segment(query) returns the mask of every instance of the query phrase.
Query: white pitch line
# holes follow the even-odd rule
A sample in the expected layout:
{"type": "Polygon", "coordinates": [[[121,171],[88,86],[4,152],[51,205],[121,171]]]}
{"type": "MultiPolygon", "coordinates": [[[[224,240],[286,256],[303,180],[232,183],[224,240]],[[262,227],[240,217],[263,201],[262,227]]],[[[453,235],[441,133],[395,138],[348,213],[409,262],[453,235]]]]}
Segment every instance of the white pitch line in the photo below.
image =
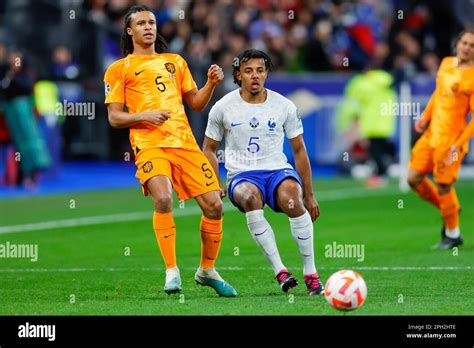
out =
{"type": "MultiPolygon", "coordinates": [[[[155,268],[8,268],[0,269],[0,273],[64,273],[87,272],[155,272],[164,271],[164,268],[155,268]]],[[[459,270],[463,271],[470,270],[474,270],[474,266],[363,266],[357,267],[318,267],[319,270],[348,269],[366,271],[442,271],[459,270]]],[[[218,270],[227,271],[245,271],[268,270],[272,269],[268,267],[250,267],[250,268],[234,266],[222,267],[218,267],[218,270]]],[[[187,267],[181,268],[189,271],[193,271],[197,268],[187,267]]],[[[291,269],[296,269],[301,270],[301,267],[288,267],[291,269]]]]}
{"type": "MultiPolygon", "coordinates": [[[[0,235],[5,234],[64,228],[83,226],[96,225],[110,223],[134,221],[141,221],[151,219],[153,211],[144,211],[106,215],[101,215],[59,220],[55,220],[33,223],[14,225],[0,226],[0,235]]],[[[363,188],[353,188],[351,189],[342,189],[323,191],[317,192],[316,196],[319,202],[341,200],[350,198],[363,197],[367,198],[374,197],[398,194],[404,194],[396,189],[382,190],[370,190],[363,188]]],[[[173,213],[175,217],[196,215],[201,213],[199,206],[192,206],[185,209],[174,209],[173,213]]],[[[224,203],[224,209],[228,209],[237,210],[231,203],[224,203]]]]}
{"type": "MultiPolygon", "coordinates": [[[[110,223],[136,221],[141,221],[151,219],[153,213],[151,209],[150,211],[145,211],[126,213],[107,215],[102,215],[85,217],[59,220],[54,220],[42,222],[17,225],[4,226],[0,227],[0,234],[4,234],[35,231],[42,230],[94,225],[110,223]]],[[[200,206],[193,206],[185,209],[174,209],[173,214],[175,217],[195,215],[201,212],[200,206]]],[[[224,204],[224,208],[229,208],[233,206],[229,203],[224,204]]]]}

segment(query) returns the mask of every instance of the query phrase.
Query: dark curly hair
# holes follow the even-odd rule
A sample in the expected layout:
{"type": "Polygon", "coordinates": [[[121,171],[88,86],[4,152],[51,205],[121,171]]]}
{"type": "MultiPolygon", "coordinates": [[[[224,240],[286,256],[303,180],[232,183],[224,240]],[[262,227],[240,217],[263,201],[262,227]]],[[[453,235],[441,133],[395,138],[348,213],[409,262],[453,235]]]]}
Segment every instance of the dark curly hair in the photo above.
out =
{"type": "Polygon", "coordinates": [[[265,63],[265,67],[268,71],[272,71],[274,67],[271,58],[267,54],[262,51],[255,49],[247,49],[236,57],[234,57],[233,66],[233,71],[234,83],[241,87],[241,81],[237,79],[236,74],[239,71],[241,64],[246,62],[254,58],[259,58],[263,59],[265,63]]]}
{"type": "MultiPolygon", "coordinates": [[[[124,27],[121,39],[121,50],[123,55],[126,56],[129,54],[133,53],[134,48],[133,43],[132,37],[127,33],[127,28],[131,27],[131,17],[134,13],[146,11],[152,12],[147,6],[143,5],[137,5],[131,7],[125,16],[124,23],[124,27]]],[[[163,52],[168,48],[167,44],[165,40],[162,36],[157,33],[155,43],[155,50],[158,54],[163,52]]]]}

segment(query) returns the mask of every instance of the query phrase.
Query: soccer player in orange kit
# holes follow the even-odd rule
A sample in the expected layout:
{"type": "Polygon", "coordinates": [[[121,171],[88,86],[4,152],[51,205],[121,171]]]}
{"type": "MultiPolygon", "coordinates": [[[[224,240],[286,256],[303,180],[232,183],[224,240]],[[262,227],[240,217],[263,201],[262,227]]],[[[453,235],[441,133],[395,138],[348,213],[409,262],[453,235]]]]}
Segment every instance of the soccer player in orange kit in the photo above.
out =
{"type": "Polygon", "coordinates": [[[157,32],[155,15],[145,6],[133,6],[125,16],[125,23],[121,46],[124,57],[111,64],[105,73],[104,80],[109,122],[113,128],[130,128],[130,142],[135,154],[137,170],[136,175],[142,185],[144,196],[150,194],[154,203],[153,226],[160,250],[166,266],[166,280],[164,291],[169,294],[181,291],[181,279],[176,260],[175,246],[176,242],[176,232],[172,209],[172,189],[176,191],[180,200],[194,198],[202,209],[200,228],[202,246],[200,266],[195,274],[195,279],[198,284],[212,287],[220,296],[233,297],[237,294],[234,288],[220,277],[214,266],[221,243],[222,235],[222,204],[220,196],[220,187],[213,169],[197,144],[190,127],[184,110],[183,99],[193,110],[202,111],[210,100],[216,84],[223,80],[223,71],[218,65],[212,65],[208,71],[208,80],[204,87],[198,90],[185,60],[177,54],[163,53],[167,46],[165,41],[157,32]]]}
{"type": "Polygon", "coordinates": [[[415,124],[416,131],[423,134],[413,148],[410,163],[408,182],[414,191],[423,199],[428,201],[440,210],[444,223],[442,231],[442,240],[433,247],[440,249],[448,249],[463,244],[463,239],[460,233],[459,216],[460,206],[455,189],[453,185],[457,179],[463,158],[468,150],[468,141],[474,134],[474,118],[467,124],[467,117],[470,111],[474,111],[474,31],[465,31],[460,34],[456,43],[456,56],[443,58],[437,75],[436,88],[421,118],[415,124]],[[425,176],[432,171],[436,186],[425,176]]]}

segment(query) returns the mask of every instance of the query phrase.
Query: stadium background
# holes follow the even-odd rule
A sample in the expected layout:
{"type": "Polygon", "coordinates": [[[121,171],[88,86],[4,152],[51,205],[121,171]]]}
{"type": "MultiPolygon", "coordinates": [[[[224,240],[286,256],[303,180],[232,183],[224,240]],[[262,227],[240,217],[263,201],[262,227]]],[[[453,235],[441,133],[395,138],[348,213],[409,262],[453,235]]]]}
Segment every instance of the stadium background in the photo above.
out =
{"type": "MultiPolygon", "coordinates": [[[[351,265],[351,261],[324,259],[321,247],[333,241],[363,243],[372,250],[366,265],[369,288],[377,305],[368,308],[366,313],[432,313],[449,314],[451,310],[466,314],[472,307],[459,300],[453,309],[450,299],[428,305],[419,297],[419,303],[402,310],[383,304],[383,295],[375,295],[378,288],[398,296],[397,284],[405,284],[414,294],[420,283],[431,282],[435,273],[411,276],[409,286],[404,275],[370,273],[378,267],[398,267],[404,260],[408,267],[448,266],[466,270],[463,276],[455,276],[442,268],[438,274],[445,285],[432,286],[432,294],[446,292],[446,284],[456,287],[457,295],[468,294],[465,281],[472,270],[472,247],[453,265],[449,254],[435,255],[428,249],[438,236],[440,220],[428,206],[412,194],[403,198],[411,208],[403,216],[404,228],[392,224],[399,197],[398,180],[401,148],[410,149],[400,141],[404,121],[409,120],[410,145],[416,138],[411,126],[414,117],[397,117],[397,129],[391,138],[396,150],[391,173],[394,179],[378,193],[366,189],[363,182],[343,177],[350,173],[364,178],[365,171],[354,171],[341,160],[348,143],[336,126],[336,110],[344,98],[344,89],[351,78],[367,69],[384,69],[392,74],[395,88],[401,100],[419,103],[422,110],[434,88],[436,71],[443,56],[452,55],[455,37],[463,28],[472,28],[474,21],[473,1],[369,0],[228,0],[206,1],[151,0],[145,1],[117,0],[2,0],[0,4],[0,64],[4,69],[9,57],[22,57],[23,72],[19,78],[27,84],[35,83],[36,107],[33,111],[52,160],[51,165],[38,176],[36,186],[24,181],[15,169],[14,149],[3,122],[0,143],[0,241],[35,241],[41,246],[44,269],[52,268],[52,273],[28,273],[32,264],[16,260],[3,260],[0,269],[5,280],[0,291],[3,299],[11,300],[1,313],[129,313],[209,313],[197,305],[187,312],[165,303],[162,312],[135,304],[129,307],[97,305],[92,298],[102,296],[104,292],[90,293],[90,301],[83,309],[70,309],[69,303],[57,307],[49,302],[52,295],[69,298],[70,288],[55,287],[59,279],[70,285],[67,272],[54,273],[58,267],[70,267],[85,289],[97,285],[94,273],[81,273],[84,267],[101,272],[109,267],[125,267],[122,276],[134,282],[133,286],[121,280],[123,294],[135,299],[138,283],[146,287],[149,301],[161,290],[161,279],[152,278],[149,267],[162,266],[150,226],[151,202],[141,197],[126,130],[112,129],[108,123],[104,100],[103,74],[108,65],[121,57],[119,45],[124,14],[132,4],[145,4],[152,8],[158,21],[158,31],[166,38],[170,51],[184,56],[199,87],[204,85],[208,66],[216,62],[225,70],[225,80],[217,88],[206,110],[201,113],[187,112],[197,142],[202,144],[208,111],[215,101],[234,88],[231,65],[233,57],[246,48],[255,47],[269,52],[276,66],[266,86],[293,99],[302,113],[307,147],[313,169],[316,197],[320,200],[325,218],[316,229],[324,233],[316,242],[324,278],[333,270],[351,265]],[[94,115],[59,116],[55,108],[65,100],[93,106],[94,115]],[[115,245],[134,245],[134,253],[143,256],[130,263],[121,263],[112,252],[115,245]],[[51,222],[88,218],[84,227],[51,222]],[[109,221],[96,226],[91,221],[99,214],[112,214],[109,221]],[[420,215],[430,211],[425,227],[420,227],[420,215]],[[131,212],[125,220],[113,214],[131,212]],[[421,237],[413,242],[413,228],[421,237]],[[87,238],[96,238],[93,249],[87,238]],[[18,292],[15,284],[28,291],[18,292]],[[112,224],[113,219],[126,223],[112,224]]],[[[245,228],[242,216],[227,213],[227,240],[221,252],[222,265],[233,265],[232,252],[237,240],[253,256],[235,267],[254,267],[264,261],[245,228]]],[[[472,151],[466,158],[459,186],[466,231],[472,224],[472,168],[474,155],[472,151]]],[[[245,301],[241,312],[224,307],[219,313],[272,313],[272,296],[260,312],[245,301]]],[[[105,277],[99,282],[111,297],[120,297],[114,284],[116,274],[100,273],[105,277]]],[[[198,237],[183,246],[184,260],[197,259],[198,237]]],[[[177,221],[187,233],[196,228],[178,210],[177,221]]],[[[287,246],[293,253],[290,264],[298,265],[295,246],[287,246]]],[[[281,231],[281,245],[290,245],[293,241],[281,231]]],[[[262,293],[275,291],[273,282],[269,281],[262,293]]],[[[292,314],[315,312],[298,306],[292,314]]],[[[282,216],[270,218],[271,223],[283,223],[282,216]]],[[[7,97],[2,79],[1,99],[7,97]]],[[[286,145],[287,156],[293,157],[286,145]]],[[[192,202],[186,207],[196,208],[192,202]]]]}

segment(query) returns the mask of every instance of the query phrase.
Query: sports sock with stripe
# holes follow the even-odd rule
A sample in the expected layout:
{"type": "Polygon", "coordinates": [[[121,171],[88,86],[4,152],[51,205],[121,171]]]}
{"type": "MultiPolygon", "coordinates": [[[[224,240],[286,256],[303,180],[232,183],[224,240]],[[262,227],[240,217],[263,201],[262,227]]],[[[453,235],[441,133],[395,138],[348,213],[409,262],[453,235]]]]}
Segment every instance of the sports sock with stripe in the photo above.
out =
{"type": "Polygon", "coordinates": [[[267,220],[265,219],[263,210],[259,209],[260,210],[254,210],[246,213],[247,224],[252,237],[260,248],[270,263],[275,275],[282,270],[286,269],[281,260],[277,247],[273,230],[267,220]]]}
{"type": "Polygon", "coordinates": [[[313,236],[313,224],[310,216],[307,210],[303,215],[295,218],[289,218],[291,231],[294,239],[296,242],[303,260],[303,274],[308,275],[317,273],[314,261],[313,236]]]}

